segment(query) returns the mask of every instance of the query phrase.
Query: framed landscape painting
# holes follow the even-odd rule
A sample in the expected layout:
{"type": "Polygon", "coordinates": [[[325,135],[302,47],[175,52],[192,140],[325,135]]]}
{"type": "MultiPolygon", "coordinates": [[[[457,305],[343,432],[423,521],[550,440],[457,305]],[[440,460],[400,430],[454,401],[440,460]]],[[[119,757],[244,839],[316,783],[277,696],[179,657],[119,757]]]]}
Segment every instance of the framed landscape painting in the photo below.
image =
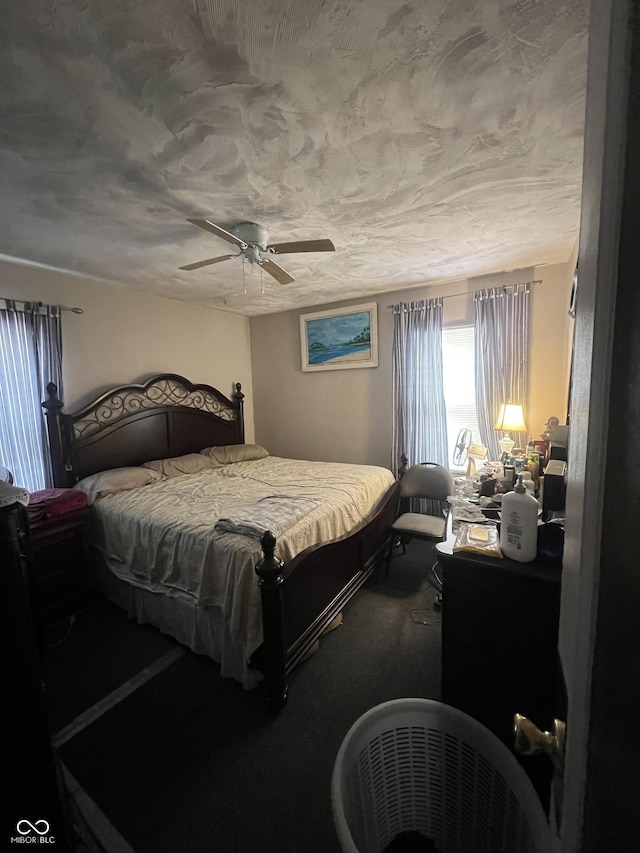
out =
{"type": "Polygon", "coordinates": [[[303,371],[312,371],[375,367],[378,365],[377,321],[377,303],[367,303],[344,308],[327,310],[300,315],[301,346],[302,366],[303,371]]]}

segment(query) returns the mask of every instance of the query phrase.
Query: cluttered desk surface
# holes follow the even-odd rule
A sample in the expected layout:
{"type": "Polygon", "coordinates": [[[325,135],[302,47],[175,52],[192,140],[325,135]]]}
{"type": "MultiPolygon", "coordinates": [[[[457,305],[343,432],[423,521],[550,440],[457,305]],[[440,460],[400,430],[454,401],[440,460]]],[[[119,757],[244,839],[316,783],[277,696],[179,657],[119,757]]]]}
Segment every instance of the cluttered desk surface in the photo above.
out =
{"type": "Polygon", "coordinates": [[[456,495],[451,497],[445,539],[434,546],[435,556],[446,564],[463,559],[501,571],[514,572],[522,576],[529,576],[555,583],[559,582],[562,568],[562,550],[564,535],[564,527],[561,519],[555,518],[545,523],[540,520],[538,527],[538,547],[536,558],[529,562],[520,562],[504,556],[497,544],[501,521],[501,500],[504,495],[495,495],[491,498],[478,496],[478,481],[462,478],[456,481],[456,495]]]}
{"type": "Polygon", "coordinates": [[[470,561],[481,566],[488,566],[495,570],[511,573],[515,572],[522,576],[529,576],[555,583],[559,582],[562,569],[562,560],[539,559],[526,563],[518,562],[504,557],[500,558],[475,552],[453,551],[456,540],[456,531],[452,528],[453,522],[449,515],[445,540],[434,545],[434,551],[437,558],[442,560],[444,564],[455,563],[461,560],[470,561]]]}

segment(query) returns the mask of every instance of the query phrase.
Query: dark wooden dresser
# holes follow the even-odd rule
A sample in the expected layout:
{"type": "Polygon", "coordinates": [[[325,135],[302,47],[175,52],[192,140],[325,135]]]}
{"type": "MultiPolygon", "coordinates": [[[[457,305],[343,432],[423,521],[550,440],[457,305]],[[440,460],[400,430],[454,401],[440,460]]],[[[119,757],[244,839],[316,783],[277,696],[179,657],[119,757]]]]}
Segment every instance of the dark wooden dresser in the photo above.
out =
{"type": "Polygon", "coordinates": [[[19,502],[0,508],[0,574],[2,593],[0,597],[0,673],[2,681],[0,696],[0,795],[3,807],[0,811],[0,844],[8,850],[14,838],[23,839],[17,828],[18,821],[44,821],[48,824],[47,838],[55,837],[57,849],[66,850],[68,834],[57,770],[48,730],[40,669],[42,650],[39,644],[32,608],[33,590],[32,576],[33,558],[26,510],[19,502]]]}
{"type": "MultiPolygon", "coordinates": [[[[527,716],[541,729],[550,730],[556,707],[558,625],[561,587],[561,563],[538,561],[525,563],[462,552],[453,553],[453,536],[434,548],[442,569],[443,579],[442,643],[442,701],[461,709],[481,722],[513,751],[513,719],[515,712],[527,716]]],[[[551,763],[546,756],[518,757],[533,782],[543,803],[547,808],[552,774],[551,763]]]]}
{"type": "Polygon", "coordinates": [[[46,518],[30,525],[33,559],[33,570],[35,605],[44,625],[52,625],[68,617],[87,606],[93,599],[87,583],[84,555],[84,528],[87,512],[87,508],[80,508],[63,515],[46,518]]]}

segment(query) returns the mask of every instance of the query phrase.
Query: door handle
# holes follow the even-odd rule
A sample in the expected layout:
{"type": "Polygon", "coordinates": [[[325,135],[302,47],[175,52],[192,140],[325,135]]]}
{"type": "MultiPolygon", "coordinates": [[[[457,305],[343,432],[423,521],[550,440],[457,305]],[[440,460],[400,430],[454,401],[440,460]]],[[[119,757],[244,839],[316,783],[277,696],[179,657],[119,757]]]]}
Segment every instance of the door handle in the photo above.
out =
{"type": "Polygon", "coordinates": [[[566,723],[555,718],[551,732],[541,730],[530,720],[526,716],[516,713],[513,720],[514,747],[517,752],[523,755],[546,754],[550,756],[555,770],[559,777],[563,776],[564,766],[566,723]]]}

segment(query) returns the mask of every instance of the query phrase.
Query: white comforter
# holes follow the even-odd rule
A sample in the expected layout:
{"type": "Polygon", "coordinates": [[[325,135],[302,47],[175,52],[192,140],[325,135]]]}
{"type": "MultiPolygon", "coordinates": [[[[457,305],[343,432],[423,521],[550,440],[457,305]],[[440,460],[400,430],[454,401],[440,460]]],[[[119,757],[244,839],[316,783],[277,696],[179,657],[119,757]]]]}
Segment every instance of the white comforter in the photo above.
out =
{"type": "Polygon", "coordinates": [[[262,622],[255,566],[262,555],[259,540],[214,528],[217,519],[246,515],[247,504],[277,494],[314,499],[320,503],[278,536],[276,555],[286,561],[309,546],[349,533],[368,514],[395,479],[389,470],[373,466],[301,461],[268,456],[258,460],[239,462],[161,481],[101,498],[95,503],[91,527],[92,544],[101,551],[111,571],[120,578],[143,589],[171,596],[187,596],[197,601],[199,606],[220,608],[233,637],[242,644],[247,658],[262,642],[262,622]]]}

